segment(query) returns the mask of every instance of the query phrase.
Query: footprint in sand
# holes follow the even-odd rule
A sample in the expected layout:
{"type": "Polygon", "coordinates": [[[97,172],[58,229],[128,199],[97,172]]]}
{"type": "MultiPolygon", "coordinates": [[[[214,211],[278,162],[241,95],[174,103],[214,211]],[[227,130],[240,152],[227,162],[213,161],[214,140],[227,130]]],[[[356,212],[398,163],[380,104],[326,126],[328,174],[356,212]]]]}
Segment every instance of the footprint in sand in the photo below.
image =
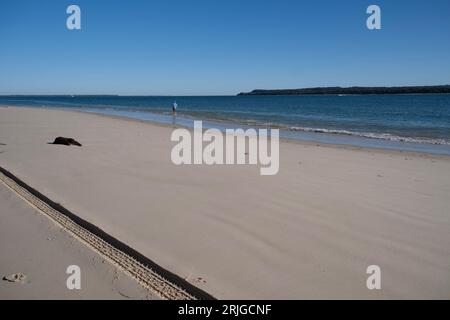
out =
{"type": "Polygon", "coordinates": [[[21,273],[15,273],[17,274],[13,274],[6,276],[4,276],[3,279],[5,281],[11,282],[24,284],[26,281],[27,277],[25,274],[21,273]]]}
{"type": "Polygon", "coordinates": [[[206,279],[205,281],[202,277],[199,277],[195,279],[194,282],[201,283],[206,283],[206,279]]]}

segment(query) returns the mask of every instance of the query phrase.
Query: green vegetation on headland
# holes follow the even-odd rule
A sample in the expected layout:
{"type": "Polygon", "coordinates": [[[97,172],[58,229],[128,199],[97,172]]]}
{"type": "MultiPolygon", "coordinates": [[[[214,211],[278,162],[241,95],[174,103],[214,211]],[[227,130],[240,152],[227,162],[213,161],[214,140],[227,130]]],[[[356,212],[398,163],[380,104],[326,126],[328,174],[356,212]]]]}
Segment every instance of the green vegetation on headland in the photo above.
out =
{"type": "Polygon", "coordinates": [[[429,94],[450,93],[450,85],[442,85],[438,86],[413,86],[391,87],[322,87],[298,89],[289,89],[267,90],[257,89],[250,92],[243,92],[238,94],[239,96],[254,95],[341,95],[339,94],[347,95],[378,94],[429,94]]]}

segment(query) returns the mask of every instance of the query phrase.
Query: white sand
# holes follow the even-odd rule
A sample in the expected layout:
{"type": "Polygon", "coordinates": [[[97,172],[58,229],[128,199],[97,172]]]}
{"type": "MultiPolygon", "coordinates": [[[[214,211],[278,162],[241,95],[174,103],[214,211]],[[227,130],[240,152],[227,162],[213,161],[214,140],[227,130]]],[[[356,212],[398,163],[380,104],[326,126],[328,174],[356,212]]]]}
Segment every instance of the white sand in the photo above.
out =
{"type": "Polygon", "coordinates": [[[134,281],[119,270],[73,238],[43,215],[29,205],[3,184],[0,182],[0,295],[0,299],[155,299],[154,295],[145,290],[134,281]],[[65,284],[70,275],[65,273],[69,265],[76,265],[80,267],[81,275],[81,290],[69,290],[65,284]],[[16,273],[23,273],[26,278],[21,282],[10,282],[2,279],[16,273]]]}
{"type": "Polygon", "coordinates": [[[357,298],[366,299],[389,298],[450,298],[450,158],[398,152],[325,146],[304,143],[282,142],[280,146],[280,173],[275,176],[260,176],[256,166],[174,166],[169,159],[173,144],[169,141],[172,128],[152,124],[76,112],[19,108],[0,108],[0,144],[0,165],[9,170],[47,196],[131,246],[159,264],[219,298],[357,298]],[[382,290],[366,289],[366,267],[373,264],[380,265],[382,273],[382,290]],[[69,136],[84,144],[81,148],[45,144],[57,136],[69,136]]]}

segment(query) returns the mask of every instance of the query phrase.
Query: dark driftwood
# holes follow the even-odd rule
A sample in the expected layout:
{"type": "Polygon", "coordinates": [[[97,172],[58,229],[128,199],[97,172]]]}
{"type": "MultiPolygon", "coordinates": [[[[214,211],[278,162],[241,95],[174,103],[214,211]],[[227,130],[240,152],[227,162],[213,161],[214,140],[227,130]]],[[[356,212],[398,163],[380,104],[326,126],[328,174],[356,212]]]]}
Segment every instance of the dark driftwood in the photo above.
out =
{"type": "Polygon", "coordinates": [[[53,143],[49,143],[52,144],[66,145],[68,146],[72,145],[79,146],[81,147],[82,145],[77,141],[72,138],[60,137],[56,137],[53,143]]]}

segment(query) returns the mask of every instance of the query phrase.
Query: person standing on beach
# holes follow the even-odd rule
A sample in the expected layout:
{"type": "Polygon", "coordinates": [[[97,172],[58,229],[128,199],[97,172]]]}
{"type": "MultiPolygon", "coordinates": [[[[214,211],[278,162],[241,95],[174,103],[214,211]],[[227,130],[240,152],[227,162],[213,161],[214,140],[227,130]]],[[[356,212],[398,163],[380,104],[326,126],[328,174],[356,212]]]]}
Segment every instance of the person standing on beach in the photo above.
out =
{"type": "Polygon", "coordinates": [[[176,115],[177,108],[178,106],[176,101],[173,103],[172,110],[173,115],[176,115]]]}

